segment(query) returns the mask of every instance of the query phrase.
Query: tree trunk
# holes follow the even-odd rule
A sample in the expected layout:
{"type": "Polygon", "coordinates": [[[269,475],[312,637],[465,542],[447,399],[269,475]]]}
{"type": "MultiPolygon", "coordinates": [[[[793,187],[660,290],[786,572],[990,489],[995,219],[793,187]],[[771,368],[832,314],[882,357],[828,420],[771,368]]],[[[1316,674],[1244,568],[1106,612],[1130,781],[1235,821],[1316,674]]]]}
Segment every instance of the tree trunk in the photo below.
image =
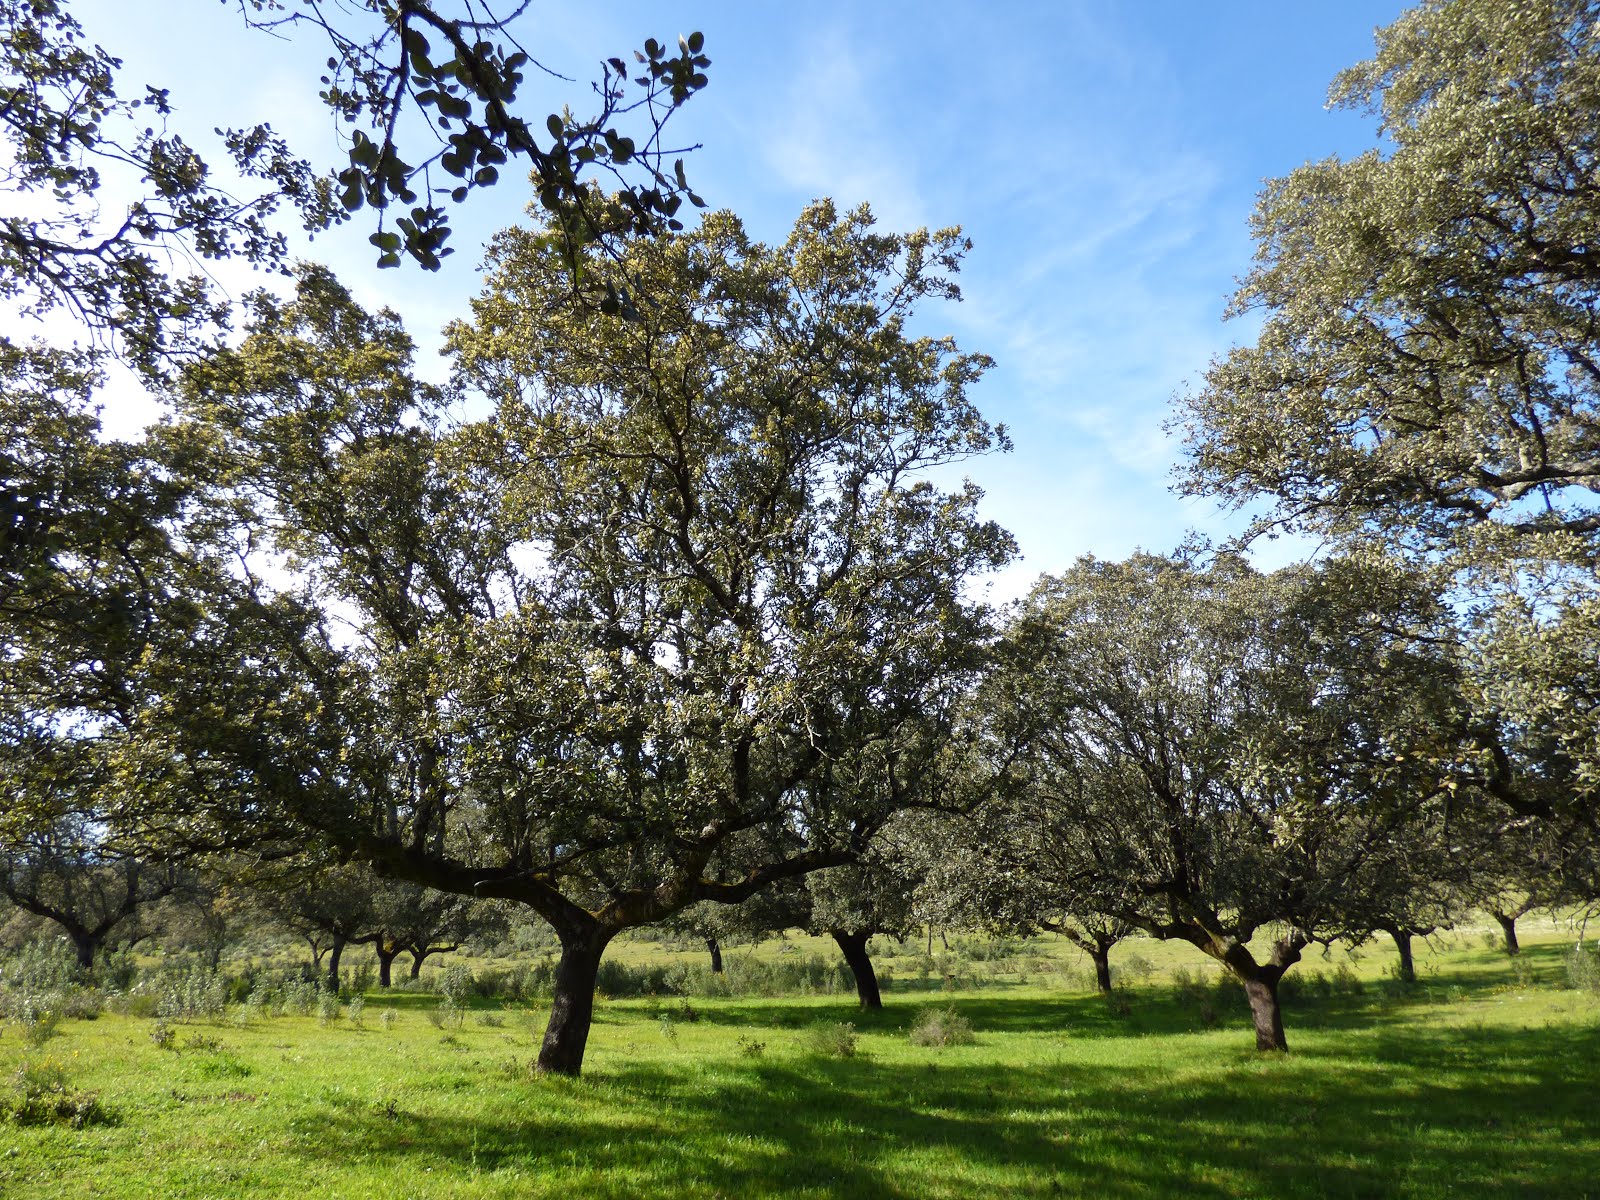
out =
{"type": "Polygon", "coordinates": [[[329,958],[327,972],[327,990],[334,993],[338,992],[340,985],[340,962],[347,940],[343,934],[335,934],[329,952],[329,958]]]}
{"type": "Polygon", "coordinates": [[[1244,990],[1249,1001],[1256,1033],[1257,1049],[1285,1051],[1287,1047],[1278,995],[1278,984],[1281,974],[1275,976],[1268,972],[1264,972],[1244,981],[1244,990]]]}
{"type": "Polygon", "coordinates": [[[1416,983],[1416,975],[1412,947],[1413,934],[1409,929],[1392,928],[1387,930],[1394,941],[1399,954],[1400,964],[1400,980],[1406,983],[1416,983]]]}
{"type": "Polygon", "coordinates": [[[386,951],[381,943],[375,946],[375,951],[379,964],[379,987],[386,989],[390,988],[392,983],[392,965],[394,958],[400,953],[398,949],[386,951]]]}
{"type": "Polygon", "coordinates": [[[1492,913],[1501,926],[1504,936],[1504,950],[1510,957],[1520,954],[1520,947],[1517,935],[1516,926],[1517,916],[1509,914],[1497,912],[1492,913]]]}
{"type": "Polygon", "coordinates": [[[594,995],[599,964],[613,933],[595,923],[581,928],[556,929],[563,948],[554,974],[551,1013],[536,1064],[537,1072],[575,1076],[580,1073],[593,1016],[594,995]]]}
{"type": "Polygon", "coordinates": [[[1110,945],[1096,945],[1089,952],[1095,967],[1097,986],[1100,993],[1109,994],[1113,991],[1109,961],[1110,945]]]}
{"type": "Polygon", "coordinates": [[[420,953],[413,949],[410,951],[411,957],[411,963],[409,973],[409,978],[413,980],[419,979],[421,968],[426,956],[426,953],[420,953]]]}
{"type": "Polygon", "coordinates": [[[724,973],[724,968],[721,950],[718,938],[708,936],[705,940],[711,959],[711,969],[714,974],[720,975],[724,973]]]}
{"type": "Polygon", "coordinates": [[[867,950],[868,934],[831,930],[831,934],[838,945],[855,979],[860,1007],[864,1009],[877,1010],[882,1008],[881,996],[874,968],[867,950]]]}
{"type": "Polygon", "coordinates": [[[86,973],[91,970],[102,940],[87,932],[70,932],[78,967],[86,973]]]}

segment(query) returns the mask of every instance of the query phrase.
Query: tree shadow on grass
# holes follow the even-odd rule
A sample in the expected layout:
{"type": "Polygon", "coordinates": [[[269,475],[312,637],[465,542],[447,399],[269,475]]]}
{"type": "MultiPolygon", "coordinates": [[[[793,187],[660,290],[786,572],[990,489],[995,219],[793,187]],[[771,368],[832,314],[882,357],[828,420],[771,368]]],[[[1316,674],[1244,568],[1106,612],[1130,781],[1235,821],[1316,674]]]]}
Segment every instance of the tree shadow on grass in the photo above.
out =
{"type": "Polygon", "coordinates": [[[1131,1069],[1072,1061],[1014,1066],[972,1061],[972,1053],[929,1050],[923,1061],[889,1063],[788,1053],[768,1057],[609,1066],[579,1081],[539,1080],[505,1084],[475,1117],[429,1113],[426,1095],[398,1114],[360,1105],[307,1115],[324,1129],[311,1156],[403,1159],[421,1153],[455,1171],[510,1171],[569,1195],[1044,1196],[1086,1194],[1116,1198],[1168,1193],[1192,1196],[1580,1195],[1593,1191],[1600,1137],[1593,1097],[1600,1094],[1600,1028],[1578,1026],[1535,1029],[1434,1029],[1402,1023],[1336,1039],[1308,1039],[1308,1050],[1289,1055],[1175,1053],[1171,1068],[1131,1069]]]}

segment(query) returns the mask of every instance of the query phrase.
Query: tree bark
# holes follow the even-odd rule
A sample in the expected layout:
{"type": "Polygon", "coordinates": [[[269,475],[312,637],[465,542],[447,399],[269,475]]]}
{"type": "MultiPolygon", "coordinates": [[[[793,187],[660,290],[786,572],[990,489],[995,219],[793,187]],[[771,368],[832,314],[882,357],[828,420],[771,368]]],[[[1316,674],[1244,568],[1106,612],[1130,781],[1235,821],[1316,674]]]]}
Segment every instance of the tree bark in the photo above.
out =
{"type": "Polygon", "coordinates": [[[614,932],[592,922],[557,929],[562,948],[554,976],[551,1013],[536,1064],[538,1073],[577,1076],[580,1072],[592,1022],[594,998],[598,969],[605,949],[614,932]]]}
{"type": "Polygon", "coordinates": [[[92,969],[96,955],[103,940],[86,931],[69,931],[73,943],[77,964],[81,970],[87,973],[92,969]]]}
{"type": "Polygon", "coordinates": [[[413,950],[411,952],[411,962],[409,972],[409,978],[413,980],[419,979],[421,967],[425,959],[426,955],[413,950]]]}
{"type": "Polygon", "coordinates": [[[379,987],[386,989],[390,988],[392,983],[392,965],[394,958],[399,954],[399,949],[387,950],[380,943],[375,946],[375,951],[379,964],[379,987]]]}
{"type": "Polygon", "coordinates": [[[1412,947],[1413,934],[1409,929],[1392,928],[1387,930],[1394,941],[1399,954],[1400,964],[1400,979],[1406,983],[1416,983],[1416,975],[1412,947]]]}
{"type": "Polygon", "coordinates": [[[1095,967],[1096,979],[1098,989],[1101,993],[1109,995],[1113,991],[1109,960],[1110,945],[1096,944],[1089,952],[1095,967]]]}
{"type": "Polygon", "coordinates": [[[1510,956],[1517,956],[1520,952],[1520,946],[1517,935],[1516,926],[1517,916],[1498,912],[1493,912],[1494,916],[1499,923],[1503,931],[1505,952],[1510,956]]]}
{"type": "Polygon", "coordinates": [[[340,963],[343,951],[347,943],[346,937],[342,934],[335,934],[329,950],[329,955],[327,973],[327,989],[331,992],[337,993],[340,986],[340,963]]]}
{"type": "Polygon", "coordinates": [[[1287,1051],[1279,996],[1279,983],[1290,967],[1299,960],[1307,940],[1300,936],[1279,939],[1273,944],[1270,958],[1265,962],[1258,961],[1242,943],[1234,942],[1219,945],[1207,935],[1189,939],[1202,950],[1219,959],[1242,984],[1250,1006],[1256,1034],[1256,1046],[1259,1051],[1287,1051]]]}
{"type": "Polygon", "coordinates": [[[1287,1047],[1278,995],[1278,984],[1282,974],[1264,970],[1253,978],[1244,980],[1244,990],[1249,1001],[1256,1033],[1257,1050],[1286,1051],[1287,1047]]]}
{"type": "Polygon", "coordinates": [[[723,959],[718,938],[708,936],[705,940],[710,956],[712,973],[719,975],[724,973],[723,959]]]}
{"type": "Polygon", "coordinates": [[[882,1008],[882,1001],[876,974],[867,950],[868,934],[849,932],[835,929],[830,931],[854,976],[861,1009],[877,1010],[882,1008]]]}

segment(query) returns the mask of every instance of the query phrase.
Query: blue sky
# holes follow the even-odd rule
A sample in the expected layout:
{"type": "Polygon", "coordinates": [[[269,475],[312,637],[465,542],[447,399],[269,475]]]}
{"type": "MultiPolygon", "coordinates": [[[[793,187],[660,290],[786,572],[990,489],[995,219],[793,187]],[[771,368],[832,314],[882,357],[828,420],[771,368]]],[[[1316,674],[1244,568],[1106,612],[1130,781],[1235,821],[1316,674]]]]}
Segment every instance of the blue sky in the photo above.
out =
{"type": "MultiPolygon", "coordinates": [[[[845,206],[867,201],[886,227],[962,225],[975,244],[962,280],[965,303],[927,310],[923,325],[998,360],[975,396],[986,413],[1012,431],[1013,454],[970,464],[969,474],[987,490],[987,512],[1016,533],[1026,559],[995,585],[998,596],[1017,595],[1038,572],[1059,570],[1083,552],[1119,559],[1137,547],[1169,550],[1192,528],[1217,536],[1239,526],[1206,501],[1184,501],[1168,490],[1178,446],[1161,431],[1173,394],[1200,376],[1210,358],[1253,332],[1247,320],[1223,324],[1222,308],[1252,254],[1247,222],[1260,182],[1312,159],[1359,153],[1375,143],[1370,119],[1323,106],[1333,73],[1370,55],[1373,27],[1393,21],[1405,5],[1364,0],[1094,3],[704,3],[543,4],[535,0],[520,39],[540,60],[578,82],[534,84],[527,101],[535,116],[569,102],[581,113],[599,61],[643,42],[703,30],[711,83],[673,122],[674,136],[703,145],[688,159],[692,184],[713,206],[734,208],[759,237],[780,239],[807,200],[828,194],[845,206]]],[[[95,0],[72,5],[92,37],[126,60],[127,83],[170,86],[181,132],[268,118],[298,144],[331,159],[330,122],[313,96],[325,49],[243,34],[233,7],[210,0],[95,0]]],[[[441,274],[374,270],[362,220],[317,240],[304,254],[331,263],[366,302],[398,308],[431,359],[441,324],[466,310],[483,242],[495,228],[520,220],[528,191],[510,171],[489,199],[457,217],[456,254],[441,274]]],[[[135,426],[149,411],[124,391],[110,402],[110,425],[135,426]]],[[[260,280],[224,271],[221,279],[237,291],[260,280]]]]}

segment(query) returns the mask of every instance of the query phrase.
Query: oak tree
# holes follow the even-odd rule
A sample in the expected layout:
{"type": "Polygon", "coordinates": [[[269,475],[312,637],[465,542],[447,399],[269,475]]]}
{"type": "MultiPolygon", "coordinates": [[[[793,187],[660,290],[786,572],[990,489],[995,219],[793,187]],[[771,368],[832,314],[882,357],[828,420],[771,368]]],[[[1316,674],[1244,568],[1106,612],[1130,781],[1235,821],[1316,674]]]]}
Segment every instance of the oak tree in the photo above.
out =
{"type": "Polygon", "coordinates": [[[293,594],[315,617],[306,638],[258,654],[305,703],[308,730],[275,746],[240,738],[216,747],[216,729],[253,723],[245,710],[184,728],[185,760],[223,796],[258,797],[215,809],[220,828],[272,814],[418,885],[528,905],[554,927],[562,946],[540,1069],[574,1074],[582,1064],[600,955],[621,930],[656,922],[698,901],[736,903],[777,881],[855,860],[893,813],[972,787],[959,706],[981,663],[989,619],[967,588],[1013,552],[1009,535],[976,515],[977,488],[935,486],[930,474],[1005,443],[966,395],[988,361],[906,327],[920,301],[957,295],[952,277],[966,247],[957,231],[879,234],[865,209],[842,215],[824,202],[807,209],[784,245],[760,245],[726,212],[689,234],[629,241],[619,262],[590,252],[582,270],[613,285],[629,311],[610,311],[575,299],[565,250],[547,228],[498,238],[474,321],[451,331],[460,382],[494,404],[492,416],[467,420],[444,393],[409,378],[410,344],[392,314],[363,313],[325,272],[305,271],[294,303],[258,297],[248,337],[193,367],[183,386],[188,435],[211,446],[223,502],[296,582],[258,587],[293,594]]]}

